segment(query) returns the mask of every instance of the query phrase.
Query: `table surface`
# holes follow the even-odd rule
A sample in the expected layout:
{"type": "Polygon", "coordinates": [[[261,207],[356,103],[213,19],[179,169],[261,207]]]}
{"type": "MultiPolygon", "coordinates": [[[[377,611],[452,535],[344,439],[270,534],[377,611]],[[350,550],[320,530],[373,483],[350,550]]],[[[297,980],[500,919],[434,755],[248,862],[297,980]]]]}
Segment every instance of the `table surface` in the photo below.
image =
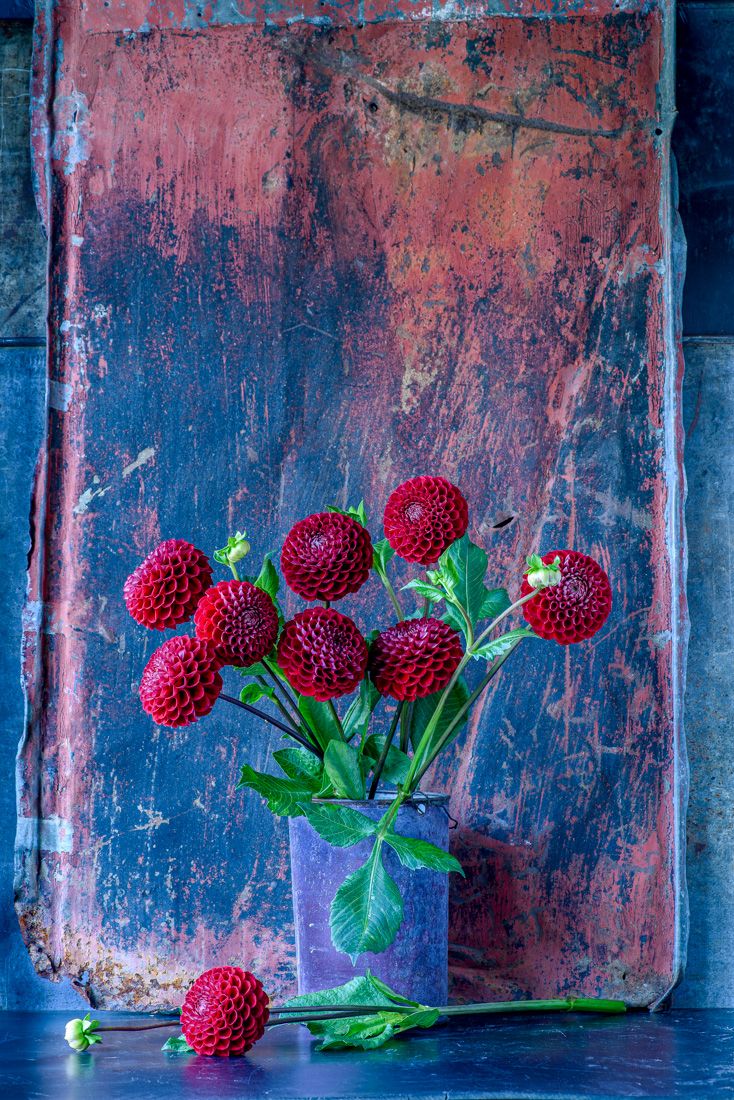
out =
{"type": "MultiPolygon", "coordinates": [[[[80,1056],[71,1052],[62,1038],[68,1013],[0,1013],[0,1100],[116,1100],[119,1096],[140,1100],[230,1100],[328,1100],[555,1100],[615,1097],[734,1097],[734,1011],[703,1010],[608,1018],[585,1016],[505,1017],[471,1023],[455,1021],[371,1052],[317,1053],[309,1034],[300,1026],[274,1028],[244,1059],[222,1060],[161,1053],[166,1031],[106,1035],[104,1044],[80,1056]]],[[[102,1022],[142,1022],[140,1017],[94,1012],[102,1022]]]]}

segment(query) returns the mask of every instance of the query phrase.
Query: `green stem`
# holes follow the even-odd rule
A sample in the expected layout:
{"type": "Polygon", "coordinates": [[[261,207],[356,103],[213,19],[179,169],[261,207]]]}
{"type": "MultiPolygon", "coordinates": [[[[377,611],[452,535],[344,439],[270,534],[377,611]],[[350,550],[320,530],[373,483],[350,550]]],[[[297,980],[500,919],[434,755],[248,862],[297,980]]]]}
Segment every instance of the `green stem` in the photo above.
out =
{"type": "Polygon", "coordinates": [[[404,786],[407,790],[411,791],[415,789],[417,773],[423,768],[425,762],[423,758],[432,738],[443,710],[451,692],[468,663],[472,658],[474,650],[478,649],[486,638],[496,627],[504,619],[535,596],[542,589],[536,589],[509,606],[506,610],[496,617],[475,641],[471,648],[467,650],[440,698],[415,752],[404,786]]]}
{"type": "Polygon", "coordinates": [[[330,712],[335,722],[340,734],[342,740],[346,742],[344,731],[341,720],[335,707],[333,700],[328,700],[327,704],[330,712]]]}
{"type": "Polygon", "coordinates": [[[274,685],[276,692],[280,692],[284,700],[290,709],[294,717],[299,728],[303,730],[312,740],[316,740],[314,733],[304,717],[301,713],[295,700],[290,694],[287,688],[273,667],[268,658],[263,658],[263,663],[274,685]]]}
{"type": "Polygon", "coordinates": [[[473,648],[478,648],[487,637],[497,626],[501,622],[508,616],[535,597],[542,589],[534,589],[534,590],[513,603],[504,611],[493,620],[478,637],[473,648]]]}
{"type": "Polygon", "coordinates": [[[626,1004],[619,1000],[569,997],[562,999],[553,999],[484,1003],[456,1006],[445,1006],[438,1009],[443,1016],[455,1017],[484,1014],[500,1014],[534,1012],[589,1012],[605,1014],[622,1014],[626,1012],[626,1004]]]}
{"type": "Polygon", "coordinates": [[[232,573],[235,580],[239,581],[240,577],[235,563],[228,562],[230,568],[232,573]]]}
{"type": "Polygon", "coordinates": [[[416,786],[420,784],[422,777],[451,738],[455,730],[469,710],[486,688],[505,662],[514,651],[523,639],[519,638],[504,655],[497,660],[490,668],[480,683],[457,713],[443,734],[439,742],[431,752],[426,761],[419,769],[416,776],[416,786]]]}
{"type": "Polygon", "coordinates": [[[369,792],[368,799],[374,799],[382,772],[400,720],[404,705],[404,701],[400,701],[397,706],[391,724],[389,731],[385,739],[384,744],[375,768],[372,781],[369,792]]]}
{"type": "Polygon", "coordinates": [[[375,570],[378,574],[382,583],[386,590],[397,616],[399,621],[404,620],[404,615],[403,611],[392,584],[387,576],[388,575],[375,565],[375,570]]]}
{"type": "Polygon", "coordinates": [[[409,746],[410,730],[414,703],[410,702],[403,708],[401,715],[401,726],[399,747],[402,752],[407,753],[409,746]]]}
{"type": "MultiPolygon", "coordinates": [[[[479,1003],[464,1005],[446,1005],[435,1008],[441,1016],[451,1018],[479,1015],[494,1015],[557,1012],[575,1012],[619,1015],[626,1012],[626,1004],[620,1000],[569,997],[561,999],[545,999],[479,1003]]],[[[404,1014],[411,1011],[412,1005],[374,1005],[304,1006],[280,1010],[274,1008],[269,1026],[287,1023],[309,1023],[373,1015],[389,1012],[404,1014]]]]}
{"type": "Polygon", "coordinates": [[[446,600],[449,603],[460,613],[465,625],[465,631],[467,646],[468,650],[472,648],[474,641],[474,630],[470,619],[464,608],[459,601],[454,598],[447,595],[446,600]]]}

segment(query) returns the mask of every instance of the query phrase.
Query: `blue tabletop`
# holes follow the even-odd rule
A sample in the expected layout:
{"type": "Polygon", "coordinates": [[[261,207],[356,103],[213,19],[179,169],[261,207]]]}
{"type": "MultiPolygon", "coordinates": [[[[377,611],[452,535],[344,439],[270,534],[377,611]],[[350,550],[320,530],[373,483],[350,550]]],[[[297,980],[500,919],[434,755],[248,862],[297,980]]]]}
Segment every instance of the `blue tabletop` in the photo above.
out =
{"type": "MultiPolygon", "coordinates": [[[[455,1021],[372,1052],[317,1053],[309,1034],[299,1026],[274,1028],[244,1060],[222,1060],[165,1054],[160,1051],[165,1031],[106,1035],[104,1045],[82,1055],[74,1055],[64,1044],[63,1032],[68,1013],[0,1014],[0,1100],[115,1100],[120,1097],[148,1100],[191,1098],[267,1100],[377,1100],[551,1100],[618,1097],[734,1097],[734,1011],[680,1011],[652,1016],[644,1013],[612,1018],[582,1016],[508,1017],[473,1023],[455,1021]]],[[[132,1021],[130,1016],[93,1013],[105,1023],[132,1021]]]]}

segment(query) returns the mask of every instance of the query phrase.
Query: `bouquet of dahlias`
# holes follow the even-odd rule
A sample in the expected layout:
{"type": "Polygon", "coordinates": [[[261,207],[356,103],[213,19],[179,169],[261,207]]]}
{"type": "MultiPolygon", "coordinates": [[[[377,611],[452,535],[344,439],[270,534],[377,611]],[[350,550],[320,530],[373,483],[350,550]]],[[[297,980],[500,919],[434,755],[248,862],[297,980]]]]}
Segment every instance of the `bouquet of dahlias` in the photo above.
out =
{"type": "Polygon", "coordinates": [[[608,576],[594,559],[570,549],[530,556],[514,601],[504,587],[487,587],[488,554],[468,538],[468,505],[459,489],[441,476],[407,480],[390,495],[384,513],[384,538],[372,543],[363,504],[345,511],[333,507],[298,521],[285,538],[279,566],[288,587],[310,605],[285,622],[278,600],[281,578],[269,552],[257,576],[240,575],[250,545],[239,531],[213,558],[232,572],[232,578],[213,583],[212,567],[204,553],[182,539],[162,542],[126,581],[124,593],[128,610],[139,624],[163,631],[193,618],[196,634],[171,637],[153,653],[143,673],[139,694],[145,711],[161,726],[183,727],[209,714],[218,698],[239,706],[278,729],[294,743],[273,753],[280,777],[243,766],[239,785],[259,792],[275,815],[305,816],[323,840],[343,848],[371,839],[373,845],[364,865],[347,877],[331,902],[331,928],[334,947],[352,956],[384,950],[393,942],[403,918],[402,898],[381,857],[387,845],[410,870],[462,871],[455,857],[425,841],[399,835],[394,829],[400,805],[413,797],[437,756],[460,734],[471,708],[515,649],[527,638],[549,639],[565,645],[588,639],[604,625],[612,606],[608,576]],[[365,636],[351,617],[331,605],[360,590],[373,569],[380,578],[394,612],[395,624],[365,636]],[[395,793],[383,816],[377,821],[338,801],[373,799],[385,785],[395,793]],[[391,581],[391,560],[395,555],[422,568],[401,590],[418,605],[408,608],[391,581]],[[228,665],[246,681],[237,698],[223,692],[222,670],[228,665]],[[386,733],[376,733],[378,707],[387,699],[394,701],[386,733]],[[484,670],[471,688],[463,676],[474,661],[484,670]],[[524,625],[499,630],[517,612],[523,613],[524,625]],[[334,703],[354,696],[345,708],[334,703]]]}

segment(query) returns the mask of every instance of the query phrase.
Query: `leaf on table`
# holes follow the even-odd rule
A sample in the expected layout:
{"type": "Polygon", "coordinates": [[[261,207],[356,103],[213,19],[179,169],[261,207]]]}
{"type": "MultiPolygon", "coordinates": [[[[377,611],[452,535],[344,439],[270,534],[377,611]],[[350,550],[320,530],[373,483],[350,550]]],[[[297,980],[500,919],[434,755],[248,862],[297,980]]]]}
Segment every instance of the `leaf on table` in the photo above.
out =
{"type": "Polygon", "coordinates": [[[392,943],[403,920],[403,902],[396,884],[383,866],[381,854],[381,845],[378,841],[365,864],[349,875],[338,889],[331,906],[330,923],[333,945],[351,957],[353,962],[364,952],[382,952],[392,943]]]}
{"type": "Polygon", "coordinates": [[[162,1047],[162,1051],[169,1053],[185,1053],[194,1052],[193,1048],[189,1045],[183,1034],[180,1034],[169,1037],[162,1047]]]}
{"type": "Polygon", "coordinates": [[[357,1016],[339,1020],[315,1021],[307,1025],[314,1036],[321,1039],[318,1050],[328,1050],[349,1048],[372,1049],[383,1045],[396,1035],[416,1027],[428,1028],[435,1023],[439,1015],[438,1009],[420,1005],[397,994],[368,971],[366,976],[355,978],[341,986],[294,998],[287,1002],[287,1007],[336,1009],[354,1004],[375,1006],[385,1010],[371,1015],[357,1016]]]}

